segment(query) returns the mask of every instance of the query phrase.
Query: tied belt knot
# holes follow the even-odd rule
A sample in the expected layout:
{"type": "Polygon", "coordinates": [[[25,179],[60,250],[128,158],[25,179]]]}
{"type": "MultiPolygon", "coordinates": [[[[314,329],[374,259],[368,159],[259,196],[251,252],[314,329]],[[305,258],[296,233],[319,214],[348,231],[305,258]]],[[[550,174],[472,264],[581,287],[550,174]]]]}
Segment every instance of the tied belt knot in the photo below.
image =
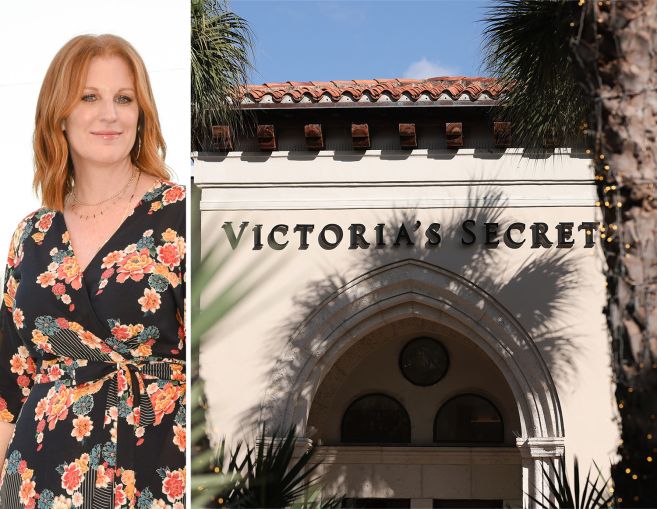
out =
{"type": "Polygon", "coordinates": [[[74,360],[62,357],[48,363],[49,367],[58,363],[62,373],[56,380],[63,381],[68,380],[75,386],[89,383],[110,381],[109,392],[107,400],[107,407],[118,406],[118,381],[120,372],[126,377],[128,396],[132,395],[132,410],[139,408],[139,419],[135,419],[134,426],[145,427],[151,425],[155,419],[155,415],[151,399],[147,392],[144,377],[148,377],[152,379],[173,380],[174,371],[171,364],[183,364],[179,361],[173,362],[168,360],[154,361],[122,360],[118,361],[74,360]],[[70,366],[77,363],[81,364],[74,368],[70,366]]]}

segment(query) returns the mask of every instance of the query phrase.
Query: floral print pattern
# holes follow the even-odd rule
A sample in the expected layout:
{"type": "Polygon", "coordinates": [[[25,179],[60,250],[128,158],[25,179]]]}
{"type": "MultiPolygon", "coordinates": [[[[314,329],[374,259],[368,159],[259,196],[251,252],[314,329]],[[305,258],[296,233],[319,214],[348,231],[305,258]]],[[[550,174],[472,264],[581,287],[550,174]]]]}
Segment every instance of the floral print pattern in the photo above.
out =
{"type": "Polygon", "coordinates": [[[185,187],[158,180],[83,272],[78,264],[62,213],[42,208],[24,219],[14,233],[9,251],[0,319],[0,420],[17,424],[0,477],[0,507],[12,509],[76,509],[183,508],[185,503],[185,333],[184,329],[185,257],[185,187]]]}

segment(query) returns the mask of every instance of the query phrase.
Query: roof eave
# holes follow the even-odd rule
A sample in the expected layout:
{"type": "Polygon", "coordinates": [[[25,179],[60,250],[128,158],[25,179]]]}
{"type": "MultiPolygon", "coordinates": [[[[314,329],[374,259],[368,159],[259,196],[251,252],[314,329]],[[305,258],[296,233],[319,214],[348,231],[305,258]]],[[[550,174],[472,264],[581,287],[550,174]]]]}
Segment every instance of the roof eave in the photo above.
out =
{"type": "Polygon", "coordinates": [[[340,102],[306,103],[301,102],[279,103],[275,102],[269,103],[262,103],[258,102],[250,103],[243,103],[240,105],[241,109],[250,110],[283,110],[306,109],[342,109],[365,108],[408,108],[412,107],[417,108],[451,108],[494,107],[499,105],[499,100],[493,100],[462,101],[454,100],[442,100],[444,101],[418,102],[340,102]]]}

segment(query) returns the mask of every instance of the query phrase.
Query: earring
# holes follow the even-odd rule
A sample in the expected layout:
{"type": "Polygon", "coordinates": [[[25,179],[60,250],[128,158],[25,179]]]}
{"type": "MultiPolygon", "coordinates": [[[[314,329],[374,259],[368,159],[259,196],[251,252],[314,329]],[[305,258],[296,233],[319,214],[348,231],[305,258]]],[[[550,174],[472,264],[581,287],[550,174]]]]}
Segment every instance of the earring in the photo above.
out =
{"type": "Polygon", "coordinates": [[[135,157],[135,161],[140,158],[139,157],[139,153],[141,152],[141,135],[140,137],[141,131],[141,122],[137,124],[137,154],[135,157]]]}

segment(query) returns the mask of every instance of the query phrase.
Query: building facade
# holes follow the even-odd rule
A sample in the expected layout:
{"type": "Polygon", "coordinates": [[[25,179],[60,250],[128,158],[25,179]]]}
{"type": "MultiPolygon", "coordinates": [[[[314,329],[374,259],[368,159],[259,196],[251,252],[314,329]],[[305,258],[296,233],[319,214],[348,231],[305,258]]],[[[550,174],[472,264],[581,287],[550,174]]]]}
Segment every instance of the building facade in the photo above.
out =
{"type": "Polygon", "coordinates": [[[456,77],[425,80],[380,80],[320,83],[282,83],[247,87],[243,101],[254,127],[250,134],[237,135],[224,126],[214,127],[217,151],[196,155],[194,176],[201,193],[201,251],[217,250],[233,254],[205,297],[220,289],[235,274],[253,288],[233,315],[213,331],[201,354],[201,371],[207,383],[211,419],[219,435],[245,439],[263,421],[270,430],[295,427],[303,444],[316,444],[326,493],[344,495],[353,507],[495,507],[529,505],[529,498],[548,491],[542,468],[556,458],[577,456],[583,464],[608,465],[617,442],[604,307],[603,261],[596,246],[600,235],[593,177],[586,154],[573,148],[548,148],[536,152],[513,146],[513,126],[492,118],[501,91],[492,79],[456,77]]]}

